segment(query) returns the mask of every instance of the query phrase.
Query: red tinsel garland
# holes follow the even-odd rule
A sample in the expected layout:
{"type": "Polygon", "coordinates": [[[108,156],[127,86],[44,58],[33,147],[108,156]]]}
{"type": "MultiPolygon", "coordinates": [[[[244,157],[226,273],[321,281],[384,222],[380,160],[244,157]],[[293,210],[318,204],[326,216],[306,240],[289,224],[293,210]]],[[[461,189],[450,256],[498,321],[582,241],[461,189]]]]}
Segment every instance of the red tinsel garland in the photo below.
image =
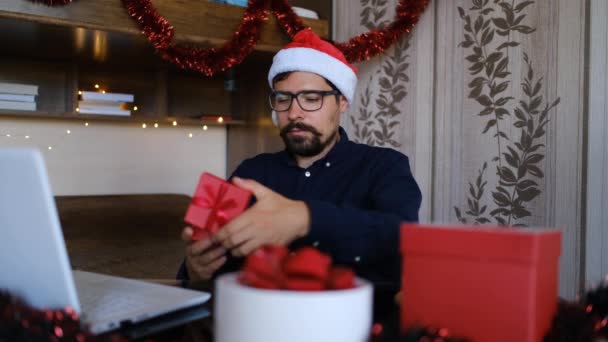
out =
{"type": "Polygon", "coordinates": [[[352,38],[347,43],[334,43],[345,55],[346,59],[350,62],[358,62],[367,60],[383,52],[398,40],[398,38],[405,33],[409,34],[428,4],[430,0],[400,0],[399,4],[396,11],[396,19],[385,29],[379,28],[352,38]]]}
{"type": "Polygon", "coordinates": [[[302,21],[299,16],[296,15],[292,7],[287,0],[271,0],[272,11],[276,18],[279,25],[285,33],[287,33],[292,39],[295,35],[295,34],[306,27],[302,21]]]}
{"type": "Polygon", "coordinates": [[[78,316],[70,307],[63,310],[38,310],[31,307],[22,301],[13,297],[7,292],[0,290],[0,341],[75,341],[82,342],[86,341],[103,342],[127,342],[126,338],[116,333],[102,336],[95,336],[88,332],[86,328],[81,326],[80,320],[78,316]]]}
{"type": "Polygon", "coordinates": [[[66,5],[70,3],[75,0],[29,0],[36,3],[40,3],[44,4],[48,6],[55,6],[59,5],[61,6],[66,5]]]}
{"type": "Polygon", "coordinates": [[[259,38],[262,24],[267,18],[265,6],[265,0],[251,0],[245,12],[241,23],[231,39],[219,48],[207,48],[173,45],[173,39],[174,31],[172,26],[163,18],[159,14],[152,4],[150,0],[122,0],[130,16],[139,23],[145,36],[153,45],[162,57],[185,69],[195,70],[207,76],[212,76],[218,72],[224,71],[237,64],[241,63],[244,59],[253,49],[259,38]]]}
{"type": "MultiPolygon", "coordinates": [[[[271,9],[282,29],[291,37],[305,27],[302,21],[294,12],[288,0],[250,0],[239,27],[231,39],[220,48],[202,48],[170,45],[173,38],[173,29],[166,20],[161,17],[152,5],[150,0],[122,0],[130,14],[139,24],[148,39],[164,58],[172,61],[181,67],[198,71],[207,76],[211,76],[242,62],[247,55],[252,51],[259,38],[262,23],[268,19],[266,5],[270,1],[271,9]]],[[[394,43],[403,33],[409,33],[428,4],[429,0],[400,0],[396,13],[396,20],[385,29],[377,29],[350,39],[348,42],[334,44],[342,50],[349,62],[358,62],[369,59],[383,52],[394,43]]]]}
{"type": "MultiPolygon", "coordinates": [[[[109,341],[113,342],[126,341],[124,337],[118,334],[114,334],[107,336],[93,336],[85,328],[81,327],[78,316],[71,309],[59,310],[38,310],[31,307],[4,291],[0,290],[0,341],[55,341],[59,340],[70,341],[109,341]]],[[[608,284],[604,283],[599,287],[588,292],[581,298],[581,302],[570,302],[560,301],[550,330],[543,339],[544,342],[585,341],[593,341],[608,338],[608,284]]],[[[381,324],[375,324],[372,329],[371,341],[376,342],[418,342],[423,341],[464,342],[468,339],[451,337],[447,330],[426,328],[410,329],[401,333],[399,316],[396,316],[381,324]]]]}
{"type": "MultiPolygon", "coordinates": [[[[305,27],[301,19],[294,13],[293,9],[287,0],[250,0],[241,22],[231,39],[220,48],[207,48],[173,45],[174,30],[168,21],[161,16],[153,5],[151,0],[122,0],[130,16],[137,21],[141,28],[143,33],[162,57],[176,64],[182,68],[198,71],[207,76],[212,76],[242,62],[246,56],[250,54],[259,39],[262,23],[268,19],[268,4],[276,17],[280,27],[291,37],[305,27]]],[[[383,52],[394,43],[403,34],[410,33],[428,4],[429,0],[401,0],[396,10],[396,19],[386,28],[379,28],[352,38],[346,43],[334,43],[345,55],[349,62],[358,62],[367,60],[383,52]]],[[[29,0],[36,2],[41,2],[50,6],[67,4],[73,0],[29,0]]]]}

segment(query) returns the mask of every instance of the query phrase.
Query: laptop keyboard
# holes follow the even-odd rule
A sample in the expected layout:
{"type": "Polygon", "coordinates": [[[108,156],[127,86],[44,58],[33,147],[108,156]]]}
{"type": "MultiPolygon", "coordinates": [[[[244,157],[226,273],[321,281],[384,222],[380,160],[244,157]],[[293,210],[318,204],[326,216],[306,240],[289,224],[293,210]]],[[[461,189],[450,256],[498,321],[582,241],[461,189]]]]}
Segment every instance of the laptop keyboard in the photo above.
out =
{"type": "Polygon", "coordinates": [[[87,293],[79,296],[84,313],[98,317],[112,317],[131,312],[140,311],[137,309],[150,305],[143,301],[147,300],[131,293],[113,293],[105,295],[101,293],[96,293],[93,291],[84,291],[87,293]]]}
{"type": "Polygon", "coordinates": [[[83,317],[97,332],[102,332],[117,328],[125,321],[134,323],[169,312],[203,303],[210,298],[210,294],[128,279],[80,271],[74,271],[73,273],[83,317]]]}
{"type": "Polygon", "coordinates": [[[149,308],[165,302],[164,298],[158,294],[154,286],[148,286],[144,283],[137,283],[125,279],[95,276],[89,277],[79,277],[76,283],[78,296],[82,307],[82,311],[91,319],[106,317],[118,317],[127,315],[131,316],[147,312],[149,308]]]}

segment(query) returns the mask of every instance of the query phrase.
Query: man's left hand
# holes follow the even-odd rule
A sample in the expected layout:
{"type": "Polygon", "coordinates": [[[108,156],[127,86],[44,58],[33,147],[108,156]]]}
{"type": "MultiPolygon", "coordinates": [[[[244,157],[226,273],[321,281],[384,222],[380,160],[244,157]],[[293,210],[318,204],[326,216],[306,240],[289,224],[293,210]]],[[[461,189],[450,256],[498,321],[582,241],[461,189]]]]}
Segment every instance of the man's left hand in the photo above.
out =
{"type": "Polygon", "coordinates": [[[303,202],[289,199],[252,180],[233,177],[233,183],[239,187],[251,191],[256,198],[256,203],[250,208],[224,226],[213,238],[236,256],[245,256],[263,245],[272,244],[286,245],[298,238],[306,235],[309,231],[310,217],[307,205],[303,202]]]}

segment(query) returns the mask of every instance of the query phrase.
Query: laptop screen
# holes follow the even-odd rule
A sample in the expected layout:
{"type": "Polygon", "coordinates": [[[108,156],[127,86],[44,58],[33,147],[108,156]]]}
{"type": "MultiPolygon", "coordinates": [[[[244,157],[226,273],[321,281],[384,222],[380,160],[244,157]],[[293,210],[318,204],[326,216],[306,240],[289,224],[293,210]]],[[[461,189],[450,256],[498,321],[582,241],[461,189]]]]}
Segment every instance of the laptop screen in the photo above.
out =
{"type": "Polygon", "coordinates": [[[38,150],[23,148],[1,148],[0,153],[0,227],[2,234],[0,241],[0,289],[8,290],[12,294],[24,300],[29,304],[37,308],[63,308],[70,306],[80,314],[80,308],[69,261],[54,201],[42,155],[38,150]]]}

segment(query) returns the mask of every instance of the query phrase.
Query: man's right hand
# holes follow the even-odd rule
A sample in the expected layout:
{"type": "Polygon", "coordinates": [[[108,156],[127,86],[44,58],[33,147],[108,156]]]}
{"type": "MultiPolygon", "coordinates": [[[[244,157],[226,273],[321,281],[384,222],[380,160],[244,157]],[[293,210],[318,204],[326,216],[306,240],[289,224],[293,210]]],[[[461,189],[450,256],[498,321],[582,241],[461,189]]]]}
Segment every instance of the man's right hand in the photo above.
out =
{"type": "Polygon", "coordinates": [[[187,243],[186,248],[186,266],[190,280],[196,281],[209,280],[213,275],[226,261],[226,249],[219,244],[214,243],[209,235],[199,240],[195,241],[192,240],[193,230],[191,227],[185,227],[182,232],[181,238],[187,243]]]}

